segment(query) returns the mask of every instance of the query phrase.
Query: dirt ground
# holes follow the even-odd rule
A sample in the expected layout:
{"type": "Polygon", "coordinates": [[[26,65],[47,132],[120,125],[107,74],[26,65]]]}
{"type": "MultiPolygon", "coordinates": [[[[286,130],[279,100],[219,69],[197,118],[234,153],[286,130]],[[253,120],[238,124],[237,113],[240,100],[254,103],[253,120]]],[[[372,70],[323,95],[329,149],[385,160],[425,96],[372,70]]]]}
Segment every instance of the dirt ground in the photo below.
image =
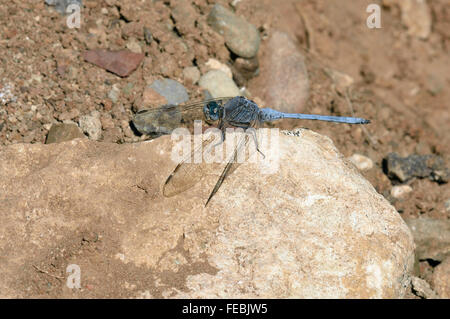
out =
{"type": "MultiPolygon", "coordinates": [[[[298,48],[305,57],[310,83],[310,96],[302,112],[328,114],[369,118],[373,123],[364,127],[310,122],[302,125],[332,138],[338,149],[347,157],[355,153],[363,154],[374,162],[375,168],[362,172],[376,189],[388,199],[404,217],[417,217],[423,215],[439,219],[450,219],[450,211],[444,207],[450,196],[449,184],[439,184],[428,179],[414,179],[408,182],[413,191],[400,200],[392,198],[389,191],[396,182],[390,180],[383,170],[383,160],[391,151],[406,156],[412,154],[435,154],[443,157],[446,163],[450,163],[450,89],[450,2],[446,0],[428,1],[432,16],[432,31],[425,40],[409,35],[402,21],[399,7],[386,1],[382,9],[382,29],[368,29],[366,7],[373,2],[381,5],[381,1],[303,0],[252,0],[228,1],[192,0],[196,21],[194,25],[185,25],[173,18],[174,0],[154,1],[115,0],[83,1],[81,29],[69,29],[63,16],[41,1],[25,1],[13,0],[0,3],[0,91],[4,103],[0,104],[0,144],[5,145],[16,143],[44,143],[52,123],[68,120],[78,122],[79,117],[95,110],[100,112],[103,126],[102,141],[117,143],[135,142],[139,140],[128,125],[136,109],[135,105],[146,85],[161,77],[172,78],[183,84],[192,99],[202,96],[200,87],[183,79],[182,72],[185,67],[198,66],[200,70],[210,57],[232,66],[236,58],[225,46],[224,39],[207,25],[206,18],[213,4],[220,3],[230,9],[235,2],[235,12],[257,27],[263,39],[257,56],[261,62],[268,49],[266,40],[274,30],[284,31],[298,42],[298,48]],[[83,60],[82,53],[88,49],[102,48],[112,50],[124,49],[131,40],[140,43],[145,57],[140,66],[129,77],[121,78],[83,60]],[[340,71],[353,78],[354,83],[347,91],[340,91],[329,74],[328,69],[340,71]],[[108,94],[114,86],[122,92],[114,102],[108,94]],[[146,43],[143,27],[150,29],[154,40],[146,43]]],[[[86,262],[95,263],[101,249],[113,250],[92,234],[75,233],[81,245],[61,252],[55,246],[55,256],[42,256],[44,270],[50,263],[56,270],[74,255],[85,255],[86,262]]],[[[61,279],[49,277],[38,279],[34,276],[37,269],[30,269],[19,283],[30,296],[63,297],[61,279]],[[42,290],[45,281],[48,287],[42,290]]],[[[257,76],[243,83],[253,98],[263,99],[265,88],[257,84],[262,80],[257,76]]],[[[280,128],[291,129],[299,125],[293,121],[284,121],[276,124],[280,128]]],[[[110,286],[92,295],[116,296],[110,286]]],[[[114,276],[121,276],[119,265],[114,276]]],[[[260,62],[261,71],[267,66],[260,62]]]]}

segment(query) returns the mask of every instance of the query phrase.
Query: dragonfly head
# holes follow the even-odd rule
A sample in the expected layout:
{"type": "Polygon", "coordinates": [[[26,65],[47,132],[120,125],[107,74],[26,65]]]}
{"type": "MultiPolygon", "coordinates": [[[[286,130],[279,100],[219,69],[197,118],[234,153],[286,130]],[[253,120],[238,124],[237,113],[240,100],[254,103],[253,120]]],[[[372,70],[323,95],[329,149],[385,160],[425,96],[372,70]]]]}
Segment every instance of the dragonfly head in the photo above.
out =
{"type": "Polygon", "coordinates": [[[215,121],[219,120],[221,114],[221,108],[217,102],[215,101],[211,101],[207,103],[206,103],[203,109],[205,116],[207,121],[215,121]]]}

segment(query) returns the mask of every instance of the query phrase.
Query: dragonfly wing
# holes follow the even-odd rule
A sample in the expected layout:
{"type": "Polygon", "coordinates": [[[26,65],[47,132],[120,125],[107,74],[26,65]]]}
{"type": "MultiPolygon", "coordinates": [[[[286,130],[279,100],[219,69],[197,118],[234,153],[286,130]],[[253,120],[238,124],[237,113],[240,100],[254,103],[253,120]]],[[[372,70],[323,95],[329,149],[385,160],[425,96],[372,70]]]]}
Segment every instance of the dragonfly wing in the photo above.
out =
{"type": "Polygon", "coordinates": [[[189,189],[199,182],[204,176],[211,174],[215,171],[220,168],[219,163],[208,163],[203,160],[203,150],[210,146],[208,145],[214,142],[214,136],[211,137],[202,142],[202,144],[191,152],[188,157],[179,163],[171,174],[167,179],[163,187],[163,195],[166,197],[172,197],[189,189]],[[192,161],[196,158],[202,159],[199,164],[192,161]]]}
{"type": "Polygon", "coordinates": [[[170,134],[175,129],[181,127],[186,127],[193,128],[194,120],[206,120],[203,111],[204,106],[210,102],[214,101],[223,107],[232,97],[227,97],[212,99],[181,105],[165,105],[160,107],[138,111],[132,121],[135,128],[142,134],[170,134]]]}
{"type": "MultiPolygon", "coordinates": [[[[219,178],[210,194],[205,206],[206,207],[209,202],[219,189],[226,177],[233,173],[241,163],[238,159],[240,152],[244,152],[248,145],[251,138],[251,136],[256,138],[256,136],[248,132],[241,135],[236,145],[237,145],[232,155],[229,159],[219,178]]],[[[250,129],[255,129],[259,128],[261,123],[258,121],[253,121],[250,125],[250,129]]],[[[258,149],[258,144],[256,139],[254,141],[256,144],[256,149],[258,149]]],[[[254,134],[256,133],[253,131],[254,134]]]]}

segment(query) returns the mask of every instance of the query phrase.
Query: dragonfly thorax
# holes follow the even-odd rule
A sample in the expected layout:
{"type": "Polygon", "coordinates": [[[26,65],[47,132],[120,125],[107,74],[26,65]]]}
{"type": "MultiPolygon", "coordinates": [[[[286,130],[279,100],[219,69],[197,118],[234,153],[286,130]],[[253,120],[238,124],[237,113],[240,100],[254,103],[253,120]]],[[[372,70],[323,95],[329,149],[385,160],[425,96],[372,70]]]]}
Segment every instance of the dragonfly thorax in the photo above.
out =
{"type": "Polygon", "coordinates": [[[206,103],[203,109],[203,111],[207,121],[215,121],[219,120],[222,115],[223,111],[223,108],[215,101],[211,101],[207,103],[206,103]]]}

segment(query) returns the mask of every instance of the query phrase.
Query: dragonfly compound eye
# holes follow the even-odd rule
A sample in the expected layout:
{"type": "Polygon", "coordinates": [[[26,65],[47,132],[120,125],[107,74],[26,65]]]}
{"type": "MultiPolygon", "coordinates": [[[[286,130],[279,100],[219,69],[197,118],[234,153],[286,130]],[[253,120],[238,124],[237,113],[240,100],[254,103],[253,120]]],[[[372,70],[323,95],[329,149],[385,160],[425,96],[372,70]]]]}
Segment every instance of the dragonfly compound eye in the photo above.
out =
{"type": "Polygon", "coordinates": [[[204,112],[207,119],[213,121],[217,121],[219,118],[219,105],[214,101],[207,103],[204,107],[204,112]]]}

